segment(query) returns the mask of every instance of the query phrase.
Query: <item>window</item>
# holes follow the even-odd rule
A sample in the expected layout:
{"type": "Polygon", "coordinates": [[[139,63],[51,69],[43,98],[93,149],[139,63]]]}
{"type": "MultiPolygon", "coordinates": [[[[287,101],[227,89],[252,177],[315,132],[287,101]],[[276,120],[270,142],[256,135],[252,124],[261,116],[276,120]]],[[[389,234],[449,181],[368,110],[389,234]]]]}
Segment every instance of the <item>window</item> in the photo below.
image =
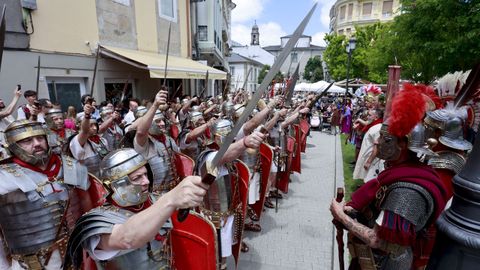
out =
{"type": "Polygon", "coordinates": [[[342,29],[343,30],[339,30],[338,33],[339,35],[343,35],[344,34],[344,30],[342,29]]]}
{"type": "Polygon", "coordinates": [[[347,28],[346,30],[346,34],[349,35],[350,35],[351,31],[351,28],[347,28]]]}
{"type": "Polygon", "coordinates": [[[235,66],[231,66],[230,68],[230,72],[232,76],[235,74],[235,66]]]}
{"type": "Polygon", "coordinates": [[[388,17],[392,15],[393,3],[393,1],[392,0],[388,0],[383,2],[382,13],[382,14],[384,17],[388,17]]]}
{"type": "Polygon", "coordinates": [[[340,13],[339,18],[340,20],[344,20],[345,19],[346,7],[345,5],[340,8],[340,13]]]}
{"type": "Polygon", "coordinates": [[[159,16],[165,19],[172,21],[176,21],[176,16],[177,18],[176,11],[177,7],[176,6],[176,0],[158,0],[159,12],[159,16]]]}
{"type": "Polygon", "coordinates": [[[297,52],[292,52],[291,55],[291,61],[296,63],[297,61],[298,63],[298,56],[297,52]]]}
{"type": "Polygon", "coordinates": [[[206,25],[199,25],[198,28],[198,40],[201,41],[206,41],[208,40],[208,36],[207,27],[206,25]]]}
{"type": "Polygon", "coordinates": [[[351,20],[352,19],[353,11],[353,3],[352,3],[348,5],[348,14],[347,18],[351,20]]]}
{"type": "Polygon", "coordinates": [[[61,105],[62,111],[66,111],[68,108],[68,106],[74,106],[78,112],[83,110],[82,106],[80,102],[81,95],[86,94],[85,85],[85,81],[83,78],[53,77],[47,77],[47,85],[50,99],[52,103],[57,103],[57,102],[61,105]]]}
{"type": "Polygon", "coordinates": [[[372,12],[372,3],[363,3],[362,14],[364,16],[370,16],[372,12]]]}
{"type": "Polygon", "coordinates": [[[112,1],[125,6],[130,6],[130,0],[114,0],[112,1]]]}

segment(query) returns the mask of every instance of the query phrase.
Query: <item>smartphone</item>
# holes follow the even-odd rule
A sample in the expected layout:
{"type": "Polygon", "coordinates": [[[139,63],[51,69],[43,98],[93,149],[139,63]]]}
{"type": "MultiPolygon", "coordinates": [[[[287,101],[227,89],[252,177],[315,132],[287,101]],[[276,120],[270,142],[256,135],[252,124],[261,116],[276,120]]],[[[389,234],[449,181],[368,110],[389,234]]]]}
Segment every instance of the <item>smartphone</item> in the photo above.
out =
{"type": "Polygon", "coordinates": [[[17,90],[21,90],[21,85],[19,83],[17,86],[17,90]]]}

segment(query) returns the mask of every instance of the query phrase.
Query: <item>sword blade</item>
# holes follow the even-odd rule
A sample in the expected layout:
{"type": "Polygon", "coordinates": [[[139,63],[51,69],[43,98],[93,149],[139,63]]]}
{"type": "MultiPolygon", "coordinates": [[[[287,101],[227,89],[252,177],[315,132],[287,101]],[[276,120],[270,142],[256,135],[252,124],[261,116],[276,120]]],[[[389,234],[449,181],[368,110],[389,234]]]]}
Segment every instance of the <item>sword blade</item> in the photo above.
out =
{"type": "Polygon", "coordinates": [[[293,73],[291,81],[288,86],[286,90],[285,103],[286,106],[290,106],[291,102],[293,96],[294,88],[299,77],[299,63],[296,68],[294,73],[293,73]]]}
{"type": "Polygon", "coordinates": [[[245,90],[246,90],[245,88],[248,81],[248,78],[252,70],[252,66],[247,73],[247,75],[242,86],[242,89],[245,90]]]}
{"type": "Polygon", "coordinates": [[[162,86],[166,87],[167,72],[168,64],[169,50],[170,46],[171,30],[171,24],[170,22],[168,33],[167,47],[166,54],[165,66],[164,75],[163,85],[162,86]]]}
{"type": "MultiPolygon", "coordinates": [[[[41,60],[39,55],[38,58],[37,69],[36,84],[36,90],[38,96],[39,85],[40,73],[40,66],[41,60]]],[[[58,103],[58,100],[57,101],[58,103]]]]}
{"type": "Polygon", "coordinates": [[[4,3],[0,19],[0,68],[1,70],[1,65],[4,47],[5,36],[6,30],[6,21],[5,16],[6,10],[6,6],[4,3]]]}
{"type": "Polygon", "coordinates": [[[292,35],[287,43],[267,74],[266,75],[258,89],[244,110],[242,114],[218,151],[212,161],[212,166],[217,166],[221,157],[223,156],[239,131],[241,127],[249,117],[256,105],[258,101],[266,91],[270,83],[280,69],[284,62],[286,58],[290,53],[293,48],[302,34],[312,15],[316,8],[317,4],[316,2],[314,5],[292,35]]]}

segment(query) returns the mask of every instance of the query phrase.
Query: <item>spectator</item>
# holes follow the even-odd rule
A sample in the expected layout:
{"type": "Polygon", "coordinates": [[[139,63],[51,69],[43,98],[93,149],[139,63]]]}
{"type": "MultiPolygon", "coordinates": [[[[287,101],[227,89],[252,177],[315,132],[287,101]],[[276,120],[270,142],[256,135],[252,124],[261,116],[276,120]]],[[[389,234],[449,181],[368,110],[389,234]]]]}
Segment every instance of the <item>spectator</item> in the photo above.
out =
{"type": "Polygon", "coordinates": [[[76,110],[74,106],[69,106],[67,110],[67,114],[65,120],[64,119],[64,124],[65,128],[75,130],[75,131],[77,130],[76,121],[76,114],[77,116],[76,110]]]}
{"type": "Polygon", "coordinates": [[[129,125],[135,120],[135,116],[134,115],[140,103],[138,99],[132,98],[129,102],[129,111],[124,117],[124,123],[125,125],[129,125]]]}
{"type": "Polygon", "coordinates": [[[25,99],[27,100],[27,104],[25,104],[19,107],[17,111],[17,120],[24,119],[30,119],[31,113],[31,112],[34,108],[34,103],[37,99],[37,92],[32,90],[26,90],[24,94],[25,99]]]}

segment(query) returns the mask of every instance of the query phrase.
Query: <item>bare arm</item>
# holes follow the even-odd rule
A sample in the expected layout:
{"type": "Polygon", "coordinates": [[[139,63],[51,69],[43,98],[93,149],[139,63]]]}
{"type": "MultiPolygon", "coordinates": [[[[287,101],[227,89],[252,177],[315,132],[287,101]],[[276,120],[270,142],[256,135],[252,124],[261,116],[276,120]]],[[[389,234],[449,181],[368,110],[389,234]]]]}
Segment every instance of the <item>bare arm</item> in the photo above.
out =
{"type": "Polygon", "coordinates": [[[144,246],[147,242],[152,240],[166,221],[177,208],[188,208],[198,206],[202,201],[208,187],[202,183],[200,176],[189,176],[180,182],[178,186],[166,194],[162,196],[150,207],[131,217],[123,224],[115,224],[111,234],[102,234],[99,248],[103,250],[117,250],[136,249],[144,246]]]}
{"type": "Polygon", "coordinates": [[[297,111],[293,113],[293,114],[286,118],[286,119],[283,123],[282,121],[281,128],[283,129],[287,128],[290,125],[298,118],[299,114],[299,112],[297,111]]]}
{"type": "Polygon", "coordinates": [[[212,126],[215,121],[215,119],[213,118],[206,123],[190,131],[186,136],[186,141],[184,141],[188,144],[193,140],[197,138],[203,134],[210,126],[212,126]]]}
{"type": "Polygon", "coordinates": [[[135,139],[137,143],[141,146],[143,146],[147,143],[148,139],[148,131],[151,125],[156,111],[160,105],[166,104],[167,92],[162,90],[160,90],[157,94],[155,98],[154,102],[145,115],[137,119],[135,122],[137,122],[135,139]]]}
{"type": "Polygon", "coordinates": [[[206,109],[203,113],[204,116],[207,115],[217,107],[217,105],[215,104],[206,109]]]}
{"type": "Polygon", "coordinates": [[[257,131],[256,131],[251,134],[236,142],[230,145],[224,156],[220,159],[219,165],[232,161],[239,157],[246,149],[247,147],[257,149],[260,145],[265,137],[265,135],[257,131]]]}
{"type": "Polygon", "coordinates": [[[110,118],[109,118],[105,121],[99,126],[98,133],[101,134],[105,132],[111,125],[119,116],[118,112],[114,112],[110,118]]]}
{"type": "Polygon", "coordinates": [[[85,104],[84,107],[84,116],[81,122],[80,127],[80,131],[77,137],[78,139],[79,144],[83,147],[87,141],[90,134],[90,117],[94,110],[93,106],[89,104],[85,104]]]}
{"type": "Polygon", "coordinates": [[[380,248],[386,246],[385,241],[379,238],[377,232],[377,225],[372,229],[354,220],[350,217],[344,212],[344,204],[336,202],[333,198],[330,208],[331,213],[332,212],[333,217],[344,225],[346,229],[352,233],[360,239],[370,247],[373,248],[380,248]]]}
{"type": "Polygon", "coordinates": [[[262,124],[265,118],[266,119],[269,114],[271,110],[271,108],[272,107],[268,106],[266,107],[255,115],[252,119],[248,120],[243,127],[244,134],[249,134],[257,127],[262,124]]]}
{"type": "Polygon", "coordinates": [[[6,108],[2,111],[0,111],[0,119],[4,118],[12,114],[13,111],[22,93],[21,91],[16,88],[14,92],[14,96],[12,100],[6,108]]]}

